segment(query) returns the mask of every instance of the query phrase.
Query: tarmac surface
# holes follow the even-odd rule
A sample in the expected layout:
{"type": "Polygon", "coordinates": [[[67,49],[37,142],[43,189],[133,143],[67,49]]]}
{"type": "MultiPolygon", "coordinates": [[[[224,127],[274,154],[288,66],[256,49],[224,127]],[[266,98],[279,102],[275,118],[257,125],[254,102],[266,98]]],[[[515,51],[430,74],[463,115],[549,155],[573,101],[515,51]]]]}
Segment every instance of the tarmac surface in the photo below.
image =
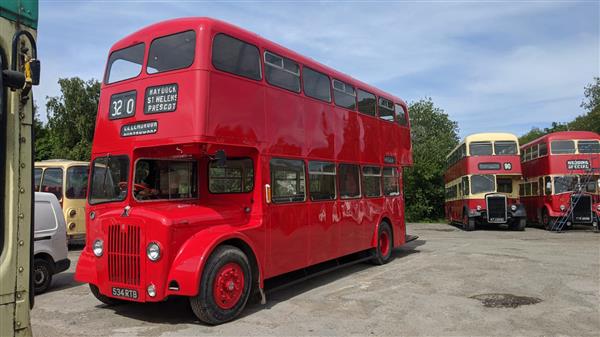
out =
{"type": "Polygon", "coordinates": [[[547,335],[600,336],[600,234],[583,227],[561,233],[550,233],[540,229],[528,227],[524,233],[497,228],[466,232],[457,227],[444,224],[408,224],[407,233],[420,236],[417,240],[395,250],[395,259],[387,265],[375,266],[363,263],[340,269],[267,295],[267,304],[250,303],[238,320],[218,326],[203,325],[194,316],[186,298],[173,298],[164,303],[146,304],[134,303],[109,307],[94,299],[87,285],[74,282],[73,276],[80,251],[69,251],[72,267],[67,271],[55,276],[51,289],[46,293],[37,296],[32,318],[34,336],[235,336],[242,335],[265,336],[333,335],[338,336],[361,335],[375,336],[420,335],[432,336],[497,335],[547,335]]]}

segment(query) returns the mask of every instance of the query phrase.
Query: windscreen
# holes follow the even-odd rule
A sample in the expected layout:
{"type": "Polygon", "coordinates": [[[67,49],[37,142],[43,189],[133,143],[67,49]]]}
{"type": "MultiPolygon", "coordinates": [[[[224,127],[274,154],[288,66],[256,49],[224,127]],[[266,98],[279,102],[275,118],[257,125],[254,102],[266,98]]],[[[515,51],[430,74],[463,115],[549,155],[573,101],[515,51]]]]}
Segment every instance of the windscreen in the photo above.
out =
{"type": "Polygon", "coordinates": [[[481,193],[494,192],[496,183],[495,182],[495,175],[472,175],[471,178],[471,193],[474,194],[481,193]]]}
{"type": "Polygon", "coordinates": [[[495,143],[494,141],[495,154],[498,155],[516,155],[517,153],[517,146],[516,142],[512,141],[496,141],[495,143]]]}
{"type": "Polygon", "coordinates": [[[90,204],[95,204],[116,201],[123,201],[126,197],[128,188],[129,159],[125,156],[108,156],[95,159],[92,166],[92,178],[90,187],[91,191],[89,199],[90,204]]]}
{"type": "Polygon", "coordinates": [[[156,39],[151,43],[148,56],[147,73],[152,74],[189,67],[193,62],[195,53],[196,35],[194,31],[187,31],[162,37],[156,39]]]}
{"type": "Polygon", "coordinates": [[[70,199],[85,199],[87,194],[88,180],[88,166],[74,166],[67,169],[67,184],[66,197],[70,199]]]}
{"type": "Polygon", "coordinates": [[[557,194],[573,191],[575,190],[578,182],[578,180],[577,176],[556,176],[558,177],[554,177],[554,193],[557,194]]]}
{"type": "Polygon", "coordinates": [[[141,73],[144,57],[145,45],[143,42],[129,47],[115,51],[110,55],[105,76],[105,83],[109,84],[136,77],[141,73]]]}
{"type": "Polygon", "coordinates": [[[197,175],[198,171],[196,162],[189,160],[142,159],[136,162],[134,184],[134,197],[138,200],[167,200],[196,198],[198,196],[197,175]]]}

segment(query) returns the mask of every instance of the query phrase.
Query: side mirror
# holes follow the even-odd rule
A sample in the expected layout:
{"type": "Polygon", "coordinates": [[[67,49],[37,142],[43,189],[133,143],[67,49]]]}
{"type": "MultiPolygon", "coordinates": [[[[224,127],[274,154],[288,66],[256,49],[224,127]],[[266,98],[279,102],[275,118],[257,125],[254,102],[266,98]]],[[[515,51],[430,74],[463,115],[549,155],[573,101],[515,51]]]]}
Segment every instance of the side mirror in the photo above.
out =
{"type": "Polygon", "coordinates": [[[225,151],[221,149],[221,150],[216,151],[215,156],[214,154],[214,159],[216,162],[217,166],[224,166],[225,164],[226,158],[227,160],[225,151]]]}
{"type": "Polygon", "coordinates": [[[30,61],[30,74],[32,85],[39,85],[40,81],[41,65],[40,61],[36,59],[30,61]]]}

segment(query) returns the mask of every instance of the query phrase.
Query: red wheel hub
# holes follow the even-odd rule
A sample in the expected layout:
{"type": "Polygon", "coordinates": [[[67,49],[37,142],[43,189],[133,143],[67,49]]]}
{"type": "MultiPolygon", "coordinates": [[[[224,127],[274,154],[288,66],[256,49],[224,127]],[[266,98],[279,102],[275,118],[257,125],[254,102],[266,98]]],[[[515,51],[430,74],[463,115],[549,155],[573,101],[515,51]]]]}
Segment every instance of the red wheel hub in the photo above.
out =
{"type": "Polygon", "coordinates": [[[387,232],[386,231],[382,231],[379,238],[379,245],[382,256],[386,256],[388,255],[390,251],[390,247],[389,236],[387,232]]]}
{"type": "Polygon", "coordinates": [[[234,262],[230,262],[221,267],[218,271],[215,278],[213,286],[213,295],[215,303],[222,309],[230,309],[236,305],[241,297],[244,289],[244,273],[240,265],[234,262]]]}

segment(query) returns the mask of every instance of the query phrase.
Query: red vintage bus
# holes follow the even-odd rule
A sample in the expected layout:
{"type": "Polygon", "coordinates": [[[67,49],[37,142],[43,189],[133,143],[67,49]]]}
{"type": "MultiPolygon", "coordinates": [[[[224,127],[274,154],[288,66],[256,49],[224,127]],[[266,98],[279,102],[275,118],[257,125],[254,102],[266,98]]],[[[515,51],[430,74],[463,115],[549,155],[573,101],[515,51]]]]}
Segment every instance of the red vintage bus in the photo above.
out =
{"type": "Polygon", "coordinates": [[[383,264],[391,259],[391,249],[406,243],[401,173],[403,167],[412,163],[409,121],[406,104],[400,99],[235,26],[208,18],[188,18],[161,22],[138,31],[116,43],[110,50],[102,87],[93,148],[87,214],[87,244],[78,261],[76,279],[90,284],[91,291],[100,301],[110,304],[123,300],[142,302],[162,301],[172,295],[189,297],[193,312],[203,321],[215,325],[235,318],[243,309],[252,289],[263,295],[264,280],[357,252],[370,252],[374,263],[383,264]]]}
{"type": "Polygon", "coordinates": [[[447,156],[447,169],[445,175],[446,196],[445,201],[445,212],[447,220],[451,223],[460,223],[466,231],[475,230],[476,225],[493,224],[506,224],[510,229],[524,230],[526,225],[526,218],[524,206],[520,204],[517,192],[517,188],[521,178],[521,168],[519,160],[519,150],[517,137],[508,133],[481,133],[468,136],[447,156]]]}
{"type": "Polygon", "coordinates": [[[565,227],[569,227],[573,224],[585,224],[597,227],[600,214],[600,137],[597,133],[584,131],[568,131],[548,134],[521,146],[521,159],[525,181],[521,184],[520,192],[523,203],[526,207],[529,221],[543,224],[547,230],[556,229],[557,221],[566,216],[563,220],[565,227]]]}

